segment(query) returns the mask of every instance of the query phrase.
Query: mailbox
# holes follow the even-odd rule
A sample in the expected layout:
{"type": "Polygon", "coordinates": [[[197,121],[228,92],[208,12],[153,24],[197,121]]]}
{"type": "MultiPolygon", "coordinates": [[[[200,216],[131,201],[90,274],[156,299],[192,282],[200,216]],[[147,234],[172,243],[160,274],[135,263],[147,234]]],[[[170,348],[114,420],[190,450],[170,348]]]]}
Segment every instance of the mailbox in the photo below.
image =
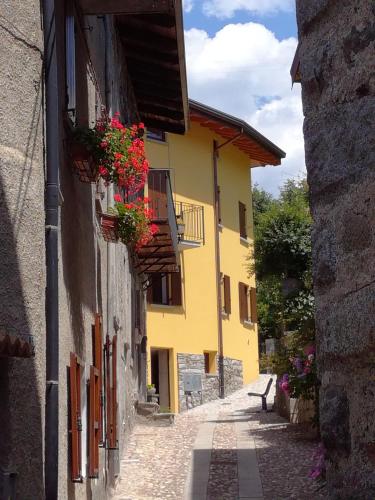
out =
{"type": "Polygon", "coordinates": [[[184,372],[183,376],[184,390],[185,393],[190,392],[202,392],[202,372],[198,371],[189,370],[189,371],[184,372]]]}

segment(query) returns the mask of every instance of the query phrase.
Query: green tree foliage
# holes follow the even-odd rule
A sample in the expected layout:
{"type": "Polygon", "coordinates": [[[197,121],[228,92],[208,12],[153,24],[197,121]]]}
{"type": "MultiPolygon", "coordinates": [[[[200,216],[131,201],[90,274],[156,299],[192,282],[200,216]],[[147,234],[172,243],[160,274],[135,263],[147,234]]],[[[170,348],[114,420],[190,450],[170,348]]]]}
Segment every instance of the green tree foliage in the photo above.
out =
{"type": "Polygon", "coordinates": [[[312,290],[311,263],[311,218],[308,205],[308,187],[306,181],[298,181],[288,180],[281,190],[280,197],[276,199],[262,189],[255,187],[253,191],[255,237],[255,266],[250,266],[249,270],[251,274],[256,274],[258,293],[258,311],[261,341],[270,337],[279,338],[287,331],[313,332],[314,328],[313,315],[314,304],[312,290]]]}

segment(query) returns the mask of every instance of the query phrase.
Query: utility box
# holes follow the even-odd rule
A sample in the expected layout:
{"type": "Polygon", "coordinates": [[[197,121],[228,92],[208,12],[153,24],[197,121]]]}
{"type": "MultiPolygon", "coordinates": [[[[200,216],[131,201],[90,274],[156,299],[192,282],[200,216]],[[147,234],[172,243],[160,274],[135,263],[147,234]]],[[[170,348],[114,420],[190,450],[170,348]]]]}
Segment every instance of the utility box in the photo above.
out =
{"type": "Polygon", "coordinates": [[[202,374],[200,371],[196,370],[188,370],[183,373],[183,377],[184,391],[185,393],[198,392],[202,392],[202,374]]]}

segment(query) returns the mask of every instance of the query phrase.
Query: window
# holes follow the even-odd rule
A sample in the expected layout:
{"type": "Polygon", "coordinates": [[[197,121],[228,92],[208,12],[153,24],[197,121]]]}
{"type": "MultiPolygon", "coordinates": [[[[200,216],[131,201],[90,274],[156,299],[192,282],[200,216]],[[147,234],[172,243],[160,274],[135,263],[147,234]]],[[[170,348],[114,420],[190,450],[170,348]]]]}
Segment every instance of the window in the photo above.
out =
{"type": "Polygon", "coordinates": [[[70,387],[70,425],[71,447],[71,479],[75,482],[82,482],[82,408],[82,399],[81,382],[83,370],[83,364],[76,354],[70,352],[70,367],[69,371],[70,387]]]}
{"type": "Polygon", "coordinates": [[[92,365],[90,368],[89,393],[89,477],[94,478],[99,478],[99,451],[100,429],[101,428],[100,421],[101,416],[100,405],[100,377],[99,370],[92,365]]]}
{"type": "Polygon", "coordinates": [[[182,306],[182,294],[181,271],[177,273],[166,274],[158,273],[153,274],[151,285],[148,290],[148,302],[152,304],[163,305],[182,306]]]}
{"type": "Polygon", "coordinates": [[[204,356],[205,372],[207,374],[211,374],[213,375],[217,373],[216,362],[216,352],[204,352],[204,356]]]}
{"type": "Polygon", "coordinates": [[[104,444],[103,423],[103,355],[103,346],[102,323],[102,319],[101,315],[97,314],[95,316],[95,325],[93,325],[93,365],[98,371],[98,382],[99,390],[98,409],[99,413],[98,426],[98,433],[99,439],[98,444],[104,444]]]}
{"type": "Polygon", "coordinates": [[[163,131],[151,128],[148,128],[147,131],[147,139],[155,140],[161,142],[166,142],[166,133],[163,131]]]}
{"type": "Polygon", "coordinates": [[[230,281],[230,277],[222,274],[221,285],[222,309],[222,312],[227,315],[231,314],[231,298],[230,281]]]}
{"type": "Polygon", "coordinates": [[[239,219],[240,237],[246,239],[247,239],[247,233],[246,214],[246,205],[241,202],[239,202],[239,219]]]}
{"type": "Polygon", "coordinates": [[[256,293],[256,288],[251,288],[246,284],[239,282],[239,299],[240,321],[245,322],[257,323],[257,316],[256,293]]]}
{"type": "Polygon", "coordinates": [[[71,6],[68,11],[65,21],[65,40],[66,62],[66,107],[69,118],[75,123],[76,117],[76,44],[75,21],[71,6]]]}

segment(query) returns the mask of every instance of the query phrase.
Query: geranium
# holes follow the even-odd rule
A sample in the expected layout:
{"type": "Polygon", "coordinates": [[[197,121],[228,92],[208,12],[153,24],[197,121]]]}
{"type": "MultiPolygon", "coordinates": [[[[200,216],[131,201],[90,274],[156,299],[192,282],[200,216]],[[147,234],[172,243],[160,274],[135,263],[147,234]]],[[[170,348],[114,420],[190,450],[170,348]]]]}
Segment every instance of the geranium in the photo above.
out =
{"type": "Polygon", "coordinates": [[[144,131],[144,127],[143,123],[133,125],[126,127],[119,121],[119,113],[115,113],[114,117],[111,119],[104,117],[98,120],[94,129],[77,129],[76,136],[79,141],[85,144],[93,156],[98,166],[98,174],[108,183],[112,182],[125,189],[128,194],[135,194],[144,186],[149,169],[149,164],[145,156],[144,143],[142,138],[144,131]]]}
{"type": "Polygon", "coordinates": [[[119,239],[125,244],[130,245],[134,245],[135,250],[138,250],[149,243],[157,232],[159,230],[157,225],[151,223],[152,212],[147,206],[146,198],[138,198],[134,201],[130,202],[125,202],[119,194],[114,196],[115,204],[115,208],[111,211],[119,217],[118,228],[119,239]]]}

